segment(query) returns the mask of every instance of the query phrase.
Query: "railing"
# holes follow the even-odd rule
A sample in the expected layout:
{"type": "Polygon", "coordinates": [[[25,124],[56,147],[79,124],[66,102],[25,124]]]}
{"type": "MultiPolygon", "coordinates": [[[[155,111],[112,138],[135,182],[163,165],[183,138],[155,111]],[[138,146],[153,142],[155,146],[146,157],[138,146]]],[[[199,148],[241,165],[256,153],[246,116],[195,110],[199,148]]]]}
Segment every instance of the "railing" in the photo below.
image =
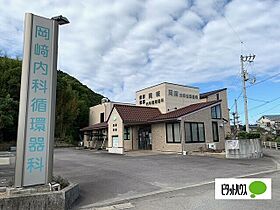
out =
{"type": "Polygon", "coordinates": [[[263,144],[264,148],[276,149],[276,150],[280,149],[280,144],[276,142],[267,141],[263,141],[263,144]]]}

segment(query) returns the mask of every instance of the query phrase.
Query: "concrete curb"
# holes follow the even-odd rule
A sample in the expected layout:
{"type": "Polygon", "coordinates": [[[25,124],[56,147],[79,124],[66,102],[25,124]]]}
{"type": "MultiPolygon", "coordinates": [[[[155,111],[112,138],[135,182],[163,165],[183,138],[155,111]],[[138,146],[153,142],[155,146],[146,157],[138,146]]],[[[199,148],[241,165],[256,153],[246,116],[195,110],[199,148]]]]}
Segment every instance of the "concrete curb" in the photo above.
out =
{"type": "MultiPolygon", "coordinates": [[[[111,200],[103,202],[96,203],[83,206],[82,206],[78,209],[91,209],[105,207],[116,205],[118,204],[132,202],[130,201],[135,200],[143,198],[150,196],[157,195],[174,192],[191,188],[203,186],[211,184],[212,184],[216,181],[212,181],[197,183],[198,184],[187,185],[179,188],[169,189],[165,189],[156,191],[128,197],[129,198],[115,200],[111,200]]],[[[257,175],[261,175],[273,173],[280,171],[280,166],[279,162],[268,156],[275,164],[275,169],[257,172],[233,177],[234,178],[242,178],[251,177],[257,175]]]]}
{"type": "Polygon", "coordinates": [[[50,192],[46,192],[25,194],[15,194],[10,196],[2,197],[0,199],[0,210],[26,209],[32,210],[41,209],[52,209],[63,210],[70,209],[73,204],[77,199],[79,196],[79,184],[70,183],[70,185],[63,189],[59,191],[50,192]]]}

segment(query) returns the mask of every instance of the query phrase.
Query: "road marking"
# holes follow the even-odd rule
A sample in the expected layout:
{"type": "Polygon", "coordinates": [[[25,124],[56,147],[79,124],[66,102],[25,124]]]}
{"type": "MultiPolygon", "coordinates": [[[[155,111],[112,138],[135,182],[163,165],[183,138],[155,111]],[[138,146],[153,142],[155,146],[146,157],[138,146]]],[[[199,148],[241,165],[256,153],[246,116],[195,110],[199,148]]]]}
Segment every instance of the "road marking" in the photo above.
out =
{"type": "Polygon", "coordinates": [[[102,207],[94,208],[95,209],[91,208],[89,209],[98,210],[120,210],[133,208],[136,206],[132,205],[129,201],[128,203],[117,204],[115,205],[102,207]]]}

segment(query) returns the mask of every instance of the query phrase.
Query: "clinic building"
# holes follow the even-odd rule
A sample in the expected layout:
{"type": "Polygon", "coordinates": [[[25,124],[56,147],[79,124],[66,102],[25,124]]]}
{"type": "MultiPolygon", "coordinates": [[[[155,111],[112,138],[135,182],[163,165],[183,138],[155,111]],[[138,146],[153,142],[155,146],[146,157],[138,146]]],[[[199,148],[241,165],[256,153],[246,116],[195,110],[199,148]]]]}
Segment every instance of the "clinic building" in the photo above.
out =
{"type": "Polygon", "coordinates": [[[107,149],[111,153],[117,153],[122,154],[128,151],[139,150],[151,150],[165,152],[184,152],[204,150],[210,147],[216,149],[224,149],[224,143],[225,137],[230,130],[229,121],[229,114],[227,106],[227,96],[226,89],[222,89],[200,94],[197,87],[186,86],[166,82],[143,89],[136,92],[136,105],[130,104],[111,102],[105,99],[101,104],[90,108],[90,125],[80,130],[84,133],[84,145],[87,147],[107,149]]]}

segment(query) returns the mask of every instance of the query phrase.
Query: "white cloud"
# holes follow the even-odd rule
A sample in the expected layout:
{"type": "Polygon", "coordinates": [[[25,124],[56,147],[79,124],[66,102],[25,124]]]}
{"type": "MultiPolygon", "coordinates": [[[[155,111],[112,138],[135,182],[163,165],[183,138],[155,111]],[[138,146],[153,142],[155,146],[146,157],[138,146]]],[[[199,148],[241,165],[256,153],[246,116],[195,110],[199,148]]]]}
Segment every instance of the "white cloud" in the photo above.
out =
{"type": "Polygon", "coordinates": [[[132,101],[136,90],[162,81],[167,81],[185,84],[214,81],[223,81],[231,76],[236,76],[239,68],[240,45],[238,35],[245,43],[244,53],[255,53],[257,57],[254,67],[254,73],[260,75],[273,72],[279,67],[280,51],[278,50],[280,46],[279,38],[280,34],[280,1],[262,1],[238,0],[229,1],[215,0],[202,1],[168,0],[107,0],[57,1],[53,0],[35,1],[12,0],[12,1],[0,0],[0,5],[6,5],[0,8],[0,49],[4,50],[11,56],[22,56],[23,24],[24,12],[30,12],[47,17],[62,14],[69,18],[71,24],[61,27],[60,34],[59,57],[59,68],[78,78],[92,89],[105,95],[113,100],[132,101]]]}

